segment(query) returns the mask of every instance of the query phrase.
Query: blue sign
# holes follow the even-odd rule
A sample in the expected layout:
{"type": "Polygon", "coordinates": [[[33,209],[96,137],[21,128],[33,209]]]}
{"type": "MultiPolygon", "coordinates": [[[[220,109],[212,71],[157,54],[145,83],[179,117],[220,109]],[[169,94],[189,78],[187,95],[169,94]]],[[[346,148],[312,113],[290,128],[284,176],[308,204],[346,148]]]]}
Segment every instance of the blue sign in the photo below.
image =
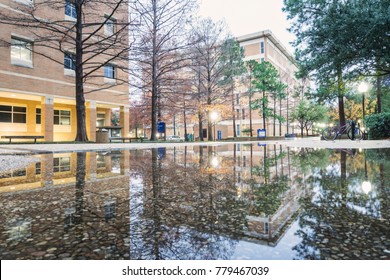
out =
{"type": "Polygon", "coordinates": [[[220,130],[218,130],[218,140],[222,140],[222,131],[220,130]]]}
{"type": "Polygon", "coordinates": [[[165,158],[166,154],[166,148],[158,148],[158,158],[161,159],[165,158]]]}
{"type": "Polygon", "coordinates": [[[258,146],[261,147],[266,147],[266,144],[265,144],[258,142],[258,146]]]}
{"type": "Polygon", "coordinates": [[[160,122],[158,123],[157,132],[160,133],[165,133],[165,122],[160,122]]]}
{"type": "Polygon", "coordinates": [[[257,137],[260,138],[266,138],[266,129],[258,129],[257,132],[257,137]]]}

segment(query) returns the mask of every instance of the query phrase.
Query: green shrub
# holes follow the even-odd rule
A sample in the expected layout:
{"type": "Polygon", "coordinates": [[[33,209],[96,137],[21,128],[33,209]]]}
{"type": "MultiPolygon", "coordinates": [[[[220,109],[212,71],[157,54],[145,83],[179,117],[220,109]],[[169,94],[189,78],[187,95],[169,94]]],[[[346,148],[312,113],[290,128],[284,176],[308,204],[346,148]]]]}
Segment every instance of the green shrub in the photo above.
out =
{"type": "Polygon", "coordinates": [[[369,139],[381,139],[390,138],[390,113],[382,113],[380,114],[376,114],[370,115],[365,117],[364,121],[366,129],[368,132],[369,139]]]}

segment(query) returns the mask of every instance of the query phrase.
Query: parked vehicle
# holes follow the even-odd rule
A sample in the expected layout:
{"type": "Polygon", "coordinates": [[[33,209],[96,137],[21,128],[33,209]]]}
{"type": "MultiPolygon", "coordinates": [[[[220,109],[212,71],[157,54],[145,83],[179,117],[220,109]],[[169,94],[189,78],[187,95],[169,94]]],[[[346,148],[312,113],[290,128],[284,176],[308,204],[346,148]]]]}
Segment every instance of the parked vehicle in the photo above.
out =
{"type": "Polygon", "coordinates": [[[167,141],[178,142],[184,142],[184,139],[179,136],[174,135],[170,135],[169,136],[168,135],[166,139],[167,141]]]}

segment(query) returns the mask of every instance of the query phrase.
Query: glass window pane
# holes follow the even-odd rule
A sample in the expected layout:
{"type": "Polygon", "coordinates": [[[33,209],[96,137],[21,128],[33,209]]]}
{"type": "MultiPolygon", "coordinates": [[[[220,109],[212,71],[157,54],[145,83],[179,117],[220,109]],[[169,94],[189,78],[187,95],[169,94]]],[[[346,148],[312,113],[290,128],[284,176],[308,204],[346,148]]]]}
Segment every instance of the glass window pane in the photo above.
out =
{"type": "Polygon", "coordinates": [[[70,116],[70,111],[61,110],[60,114],[61,112],[61,116],[62,115],[70,116]]]}
{"type": "Polygon", "coordinates": [[[4,122],[11,123],[12,121],[12,115],[13,114],[9,113],[0,112],[0,122],[4,122]]]}
{"type": "Polygon", "coordinates": [[[70,125],[70,117],[61,117],[61,125],[70,125]]]}
{"type": "Polygon", "coordinates": [[[41,108],[36,108],[36,114],[41,114],[41,108]]]}
{"type": "Polygon", "coordinates": [[[18,107],[14,106],[13,109],[14,112],[22,112],[26,113],[26,107],[18,107]]]}
{"type": "Polygon", "coordinates": [[[36,124],[41,124],[41,115],[36,115],[36,124]]]}
{"type": "Polygon", "coordinates": [[[59,110],[54,110],[54,115],[58,116],[59,114],[59,110]]]}
{"type": "Polygon", "coordinates": [[[54,123],[55,125],[59,125],[60,124],[59,120],[59,116],[54,116],[54,123]]]}
{"type": "Polygon", "coordinates": [[[0,104],[0,111],[7,112],[12,112],[12,106],[1,106],[0,104]]]}
{"type": "Polygon", "coordinates": [[[26,123],[26,114],[24,114],[14,113],[13,116],[13,123],[26,123]]]}

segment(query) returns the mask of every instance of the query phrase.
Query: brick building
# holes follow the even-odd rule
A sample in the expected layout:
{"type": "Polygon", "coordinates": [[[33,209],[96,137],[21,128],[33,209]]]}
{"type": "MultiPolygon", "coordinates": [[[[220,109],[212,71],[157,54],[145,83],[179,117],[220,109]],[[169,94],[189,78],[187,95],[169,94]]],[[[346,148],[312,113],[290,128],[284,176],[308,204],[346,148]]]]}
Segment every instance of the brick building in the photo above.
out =
{"type": "MultiPolygon", "coordinates": [[[[57,49],[44,47],[42,41],[38,42],[36,34],[39,29],[20,28],[0,23],[0,40],[3,44],[0,50],[0,136],[9,135],[43,135],[45,141],[71,141],[75,139],[76,131],[75,71],[74,47],[68,45],[61,52],[57,49]]],[[[86,125],[89,140],[96,141],[96,126],[111,126],[111,114],[113,110],[120,110],[120,125],[122,129],[122,136],[127,136],[129,124],[128,75],[122,69],[127,68],[127,60],[111,60],[105,65],[107,53],[94,55],[94,64],[100,63],[101,67],[95,72],[92,78],[84,83],[86,106],[86,125]]],[[[59,1],[57,6],[44,6],[46,1],[36,0],[0,0],[1,14],[16,15],[23,13],[28,13],[32,7],[36,8],[36,13],[43,18],[48,18],[61,21],[70,25],[74,24],[76,16],[75,6],[69,0],[59,1]]],[[[103,6],[97,5],[93,7],[93,15],[106,25],[93,36],[100,39],[110,37],[119,24],[127,21],[128,10],[126,0],[123,6],[114,13],[103,6]]]]}

